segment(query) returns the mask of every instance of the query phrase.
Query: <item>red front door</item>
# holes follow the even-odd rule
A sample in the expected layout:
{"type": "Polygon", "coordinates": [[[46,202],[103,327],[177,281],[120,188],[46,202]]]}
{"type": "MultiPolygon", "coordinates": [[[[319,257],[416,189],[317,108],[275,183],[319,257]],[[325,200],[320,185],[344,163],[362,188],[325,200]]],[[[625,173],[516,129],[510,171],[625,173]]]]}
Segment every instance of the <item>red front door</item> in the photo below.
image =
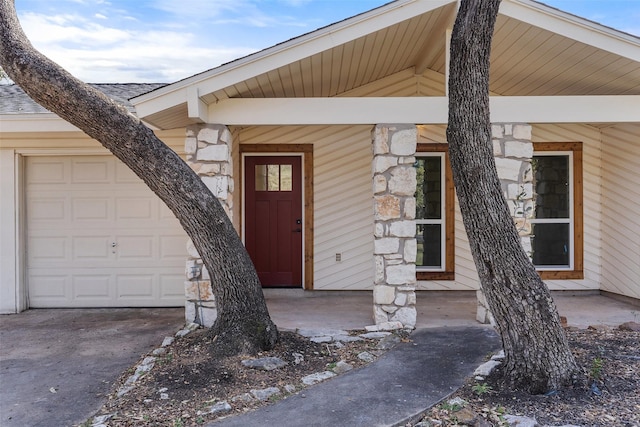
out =
{"type": "Polygon", "coordinates": [[[264,287],[302,287],[302,238],[303,234],[301,157],[292,156],[275,156],[255,157],[245,157],[245,192],[246,198],[245,221],[245,244],[264,287]]]}

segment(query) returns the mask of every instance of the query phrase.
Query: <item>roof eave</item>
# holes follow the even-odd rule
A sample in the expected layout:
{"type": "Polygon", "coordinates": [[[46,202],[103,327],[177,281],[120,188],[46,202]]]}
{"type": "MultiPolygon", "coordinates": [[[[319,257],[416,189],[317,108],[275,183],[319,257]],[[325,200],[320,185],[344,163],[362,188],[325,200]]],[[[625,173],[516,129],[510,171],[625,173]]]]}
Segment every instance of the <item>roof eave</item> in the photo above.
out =
{"type": "Polygon", "coordinates": [[[140,96],[130,99],[141,118],[187,102],[188,98],[187,87],[197,86],[199,96],[203,96],[276,68],[334,47],[354,39],[418,15],[457,1],[457,0],[399,0],[369,11],[276,45],[253,54],[140,96]]]}
{"type": "Polygon", "coordinates": [[[549,6],[538,1],[530,0],[512,0],[501,2],[500,14],[516,19],[574,40],[621,56],[634,61],[640,62],[640,38],[631,35],[549,6]]]}

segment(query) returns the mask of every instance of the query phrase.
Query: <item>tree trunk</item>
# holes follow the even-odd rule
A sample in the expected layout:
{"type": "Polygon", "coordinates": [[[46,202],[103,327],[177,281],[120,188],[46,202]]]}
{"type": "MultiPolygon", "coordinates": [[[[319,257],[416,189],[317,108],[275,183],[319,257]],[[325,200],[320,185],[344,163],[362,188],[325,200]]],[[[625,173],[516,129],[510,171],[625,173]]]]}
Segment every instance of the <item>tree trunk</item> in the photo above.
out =
{"type": "Polygon", "coordinates": [[[578,368],[571,353],[549,290],[541,279],[523,249],[500,186],[492,150],[491,129],[489,110],[489,62],[491,41],[500,0],[462,0],[452,35],[449,86],[449,112],[447,136],[455,186],[475,263],[489,307],[495,319],[506,355],[505,368],[506,380],[511,386],[537,393],[554,390],[575,381],[578,368]]]}
{"type": "Polygon", "coordinates": [[[183,228],[192,240],[211,276],[213,290],[218,306],[218,317],[210,332],[218,336],[214,351],[227,354],[252,353],[272,348],[278,337],[277,328],[270,319],[257,273],[239,237],[218,200],[184,161],[138,119],[99,91],[77,79],[34,49],[20,27],[12,0],[0,0],[0,63],[6,72],[31,98],[98,141],[131,169],[163,200],[179,220],[183,228]]]}

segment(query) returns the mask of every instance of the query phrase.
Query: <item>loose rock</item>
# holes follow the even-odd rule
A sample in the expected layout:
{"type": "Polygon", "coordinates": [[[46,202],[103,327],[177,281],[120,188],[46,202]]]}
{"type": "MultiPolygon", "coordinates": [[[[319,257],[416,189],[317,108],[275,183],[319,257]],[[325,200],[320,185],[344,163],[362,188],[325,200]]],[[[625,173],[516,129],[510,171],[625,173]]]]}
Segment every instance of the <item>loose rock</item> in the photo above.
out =
{"type": "Polygon", "coordinates": [[[279,388],[275,387],[268,387],[270,388],[260,389],[254,389],[250,390],[250,393],[257,399],[262,401],[266,401],[267,400],[272,396],[281,394],[281,392],[279,388]]]}
{"type": "Polygon", "coordinates": [[[357,357],[365,362],[369,363],[375,360],[375,356],[370,353],[365,351],[358,354],[357,357]]]}
{"type": "Polygon", "coordinates": [[[395,335],[390,335],[381,339],[377,346],[378,349],[382,350],[386,350],[390,349],[400,342],[401,341],[400,337],[399,337],[395,335]]]}
{"type": "Polygon", "coordinates": [[[392,334],[389,332],[367,332],[369,333],[360,334],[359,336],[363,338],[370,339],[381,339],[392,334]]]}
{"type": "Polygon", "coordinates": [[[477,368],[476,369],[473,374],[474,376],[478,376],[487,377],[499,364],[500,366],[500,362],[495,360],[490,360],[481,365],[477,368]]]}
{"type": "Polygon", "coordinates": [[[630,322],[626,322],[622,324],[617,327],[621,330],[626,331],[640,331],[640,323],[639,323],[631,321],[630,322]]]}
{"type": "Polygon", "coordinates": [[[353,366],[349,364],[344,361],[339,361],[333,369],[333,371],[337,374],[341,374],[349,371],[353,369],[353,366]]]}
{"type": "Polygon", "coordinates": [[[221,401],[211,406],[209,410],[209,413],[214,414],[227,412],[231,411],[232,407],[230,405],[227,401],[221,401]]]}
{"type": "Polygon", "coordinates": [[[535,419],[523,416],[505,415],[504,417],[505,419],[511,427],[536,427],[539,425],[535,419]]]}
{"type": "Polygon", "coordinates": [[[270,371],[286,366],[288,363],[279,358],[275,357],[264,357],[264,358],[244,360],[241,362],[243,366],[248,367],[254,369],[258,369],[268,371],[270,371]]]}
{"type": "Polygon", "coordinates": [[[311,385],[316,384],[325,380],[333,377],[337,375],[333,372],[329,371],[326,371],[322,372],[316,373],[309,375],[308,375],[302,378],[302,382],[306,385],[311,385]]]}

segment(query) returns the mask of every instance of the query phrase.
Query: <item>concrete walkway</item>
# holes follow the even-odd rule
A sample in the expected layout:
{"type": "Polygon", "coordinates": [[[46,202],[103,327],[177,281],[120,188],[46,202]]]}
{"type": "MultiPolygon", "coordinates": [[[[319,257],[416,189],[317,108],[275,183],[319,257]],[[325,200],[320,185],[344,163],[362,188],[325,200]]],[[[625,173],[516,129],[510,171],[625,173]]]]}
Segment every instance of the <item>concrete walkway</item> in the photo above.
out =
{"type": "MultiPolygon", "coordinates": [[[[70,426],[84,421],[100,407],[113,382],[152,348],[157,347],[165,336],[173,335],[184,324],[184,308],[167,309],[64,309],[32,310],[16,315],[0,315],[0,426],[70,426]]],[[[474,292],[423,292],[418,294],[418,330],[412,334],[413,343],[404,343],[370,367],[345,375],[298,395],[285,400],[281,403],[296,406],[297,417],[317,406],[325,412],[350,413],[366,416],[379,406],[384,414],[375,417],[376,422],[387,423],[390,416],[400,419],[426,408],[454,389],[475,364],[476,357],[484,358],[496,342],[489,328],[478,325],[475,320],[476,301],[474,292]],[[440,378],[443,383],[431,383],[432,374],[425,376],[426,369],[448,375],[440,378]],[[369,382],[370,378],[385,378],[382,384],[369,382]],[[464,343],[461,359],[455,359],[461,350],[455,346],[464,343]],[[416,405],[416,394],[422,395],[419,409],[416,405]],[[473,337],[460,338],[465,332],[473,337]],[[365,389],[364,383],[376,388],[365,389]],[[389,398],[379,398],[381,392],[389,398]],[[407,409],[398,413],[400,407],[407,409]]],[[[280,329],[310,328],[361,329],[372,323],[372,292],[307,292],[292,290],[267,290],[265,294],[272,318],[280,329]]],[[[596,294],[581,296],[555,293],[554,297],[560,313],[568,318],[569,325],[584,328],[592,324],[615,326],[627,321],[638,321],[639,307],[596,294]]],[[[323,418],[317,418],[304,425],[328,425],[323,418]]]]}
{"type": "Polygon", "coordinates": [[[497,336],[491,328],[476,326],[472,327],[442,327],[415,330],[410,336],[411,342],[400,343],[376,361],[360,369],[349,372],[329,381],[310,387],[275,404],[241,415],[228,418],[211,423],[210,427],[261,426],[314,427],[343,426],[356,427],[390,426],[401,425],[448,396],[460,387],[468,376],[483,362],[488,354],[498,351],[501,346],[497,336]]]}

